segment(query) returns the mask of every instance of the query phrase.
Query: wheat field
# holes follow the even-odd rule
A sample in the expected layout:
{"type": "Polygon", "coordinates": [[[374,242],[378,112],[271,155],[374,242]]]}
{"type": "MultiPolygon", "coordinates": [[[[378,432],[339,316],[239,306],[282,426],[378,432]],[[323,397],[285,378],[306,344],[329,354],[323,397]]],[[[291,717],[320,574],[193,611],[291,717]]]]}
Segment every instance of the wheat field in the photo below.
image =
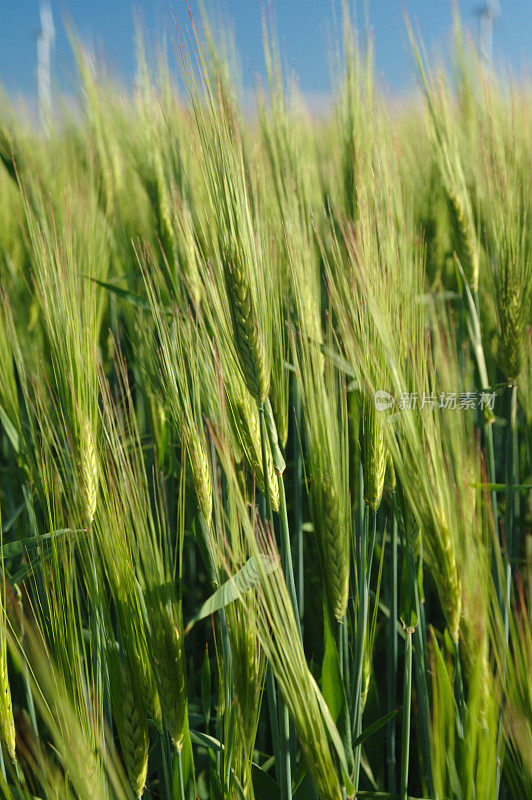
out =
{"type": "Polygon", "coordinates": [[[0,739],[0,795],[7,800],[340,800],[348,798],[451,800],[521,800],[532,795],[532,303],[532,95],[526,82],[504,81],[483,64],[456,20],[449,67],[427,59],[418,35],[407,26],[419,92],[392,106],[376,80],[371,41],[362,48],[345,7],[329,112],[313,116],[284,67],[275,36],[265,24],[266,85],[257,87],[254,112],[244,109],[226,50],[209,27],[174,31],[176,58],[137,42],[137,84],[127,93],[73,40],[78,69],[79,106],[38,132],[4,102],[0,114],[0,739]]]}

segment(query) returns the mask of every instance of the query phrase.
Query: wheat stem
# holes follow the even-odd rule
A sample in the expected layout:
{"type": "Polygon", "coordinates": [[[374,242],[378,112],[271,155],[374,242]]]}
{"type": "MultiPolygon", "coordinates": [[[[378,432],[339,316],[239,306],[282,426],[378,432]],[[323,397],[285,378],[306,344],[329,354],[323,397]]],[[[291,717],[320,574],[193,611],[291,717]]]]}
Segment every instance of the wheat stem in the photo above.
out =
{"type": "MultiPolygon", "coordinates": [[[[390,645],[391,657],[386,660],[388,698],[388,706],[390,710],[397,706],[398,641],[397,627],[398,615],[397,564],[398,532],[397,515],[393,510],[390,563],[390,580],[389,584],[391,596],[388,634],[390,645]]],[[[387,733],[388,788],[391,793],[395,793],[396,787],[396,729],[395,718],[388,722],[387,733]]]]}
{"type": "Polygon", "coordinates": [[[401,800],[407,800],[408,796],[408,787],[409,763],[411,711],[412,675],[412,643],[413,629],[409,627],[406,630],[405,653],[405,665],[403,695],[402,739],[401,768],[401,785],[400,794],[401,800]]]}
{"type": "MultiPolygon", "coordinates": [[[[280,696],[278,702],[278,716],[279,724],[278,741],[281,764],[280,774],[281,778],[281,794],[282,800],[291,800],[292,795],[291,788],[290,734],[290,724],[287,706],[280,696]]],[[[267,467],[267,435],[264,411],[264,405],[261,401],[258,405],[260,422],[260,434],[265,488],[267,520],[273,532],[274,524],[270,490],[267,467]]]]}
{"type": "Polygon", "coordinates": [[[462,674],[460,656],[460,650],[459,641],[455,641],[453,645],[454,682],[454,687],[456,710],[456,725],[458,736],[463,739],[464,731],[464,723],[466,708],[462,674]]]}
{"type": "Polygon", "coordinates": [[[414,664],[418,699],[423,759],[423,765],[428,796],[433,796],[432,781],[430,737],[430,703],[427,679],[427,660],[426,627],[424,603],[420,603],[419,590],[416,580],[415,585],[415,596],[416,614],[418,621],[415,632],[414,654],[415,658],[414,664]]]}
{"type": "Polygon", "coordinates": [[[182,757],[182,749],[177,750],[177,770],[178,776],[179,796],[179,800],[185,800],[185,791],[183,770],[182,757]]]}
{"type": "Polygon", "coordinates": [[[273,516],[269,480],[267,453],[267,438],[263,403],[258,404],[260,427],[261,450],[262,458],[262,463],[264,479],[264,491],[266,506],[266,512],[267,520],[273,530],[274,526],[273,521],[273,516]]]}
{"type": "Polygon", "coordinates": [[[293,412],[294,420],[293,452],[294,470],[294,501],[293,505],[294,527],[296,540],[297,566],[297,576],[296,585],[300,624],[301,630],[303,626],[304,612],[304,538],[302,527],[302,502],[303,468],[300,437],[301,425],[301,397],[297,381],[293,381],[294,403],[294,408],[293,412]]]}
{"type": "MultiPolygon", "coordinates": [[[[517,385],[514,383],[508,387],[507,425],[506,438],[505,471],[505,503],[504,532],[506,539],[506,546],[504,560],[504,576],[505,580],[504,597],[502,601],[504,644],[502,667],[502,682],[506,682],[508,651],[510,610],[512,581],[512,571],[511,560],[513,548],[514,506],[514,486],[518,478],[517,473],[518,463],[516,441],[517,385]]],[[[501,708],[498,723],[498,738],[501,745],[503,738],[503,716],[501,708]]],[[[500,758],[497,763],[496,777],[497,797],[499,793],[501,778],[500,758]]]]}
{"type": "MultiPolygon", "coordinates": [[[[466,299],[468,314],[468,328],[479,375],[481,391],[488,391],[490,384],[487,369],[480,322],[478,296],[476,292],[472,293],[462,273],[464,280],[463,287],[466,299]]],[[[493,420],[490,416],[484,423],[484,428],[487,456],[487,465],[490,483],[496,483],[495,451],[493,437],[493,420]]],[[[495,530],[498,531],[498,507],[496,490],[491,490],[491,496],[495,530]]]]}
{"type": "Polygon", "coordinates": [[[281,519],[281,555],[283,571],[285,575],[291,601],[294,608],[299,635],[302,641],[302,633],[298,605],[291,550],[290,534],[287,511],[286,499],[283,476],[279,475],[280,510],[279,511],[281,519]]]}
{"type": "Polygon", "coordinates": [[[166,800],[173,800],[172,795],[172,791],[171,768],[169,767],[170,757],[170,749],[168,743],[168,735],[163,729],[160,733],[161,758],[163,767],[164,791],[166,800]]]}
{"type": "MultiPolygon", "coordinates": [[[[270,730],[273,748],[274,753],[278,753],[280,749],[279,744],[279,721],[277,699],[274,676],[271,666],[268,664],[266,670],[266,684],[270,725],[270,730]]],[[[275,769],[277,780],[280,783],[282,779],[281,764],[275,759],[275,769]]]]}
{"type": "MultiPolygon", "coordinates": [[[[370,516],[370,509],[366,506],[357,555],[358,567],[358,612],[355,642],[355,662],[356,668],[354,690],[353,738],[356,739],[362,731],[362,720],[363,710],[362,705],[364,650],[366,638],[366,633],[369,601],[368,594],[368,568],[367,563],[370,516]]],[[[355,751],[354,787],[358,790],[361,760],[361,746],[358,746],[355,751]]],[[[373,520],[376,520],[375,512],[371,511],[373,520]]]]}

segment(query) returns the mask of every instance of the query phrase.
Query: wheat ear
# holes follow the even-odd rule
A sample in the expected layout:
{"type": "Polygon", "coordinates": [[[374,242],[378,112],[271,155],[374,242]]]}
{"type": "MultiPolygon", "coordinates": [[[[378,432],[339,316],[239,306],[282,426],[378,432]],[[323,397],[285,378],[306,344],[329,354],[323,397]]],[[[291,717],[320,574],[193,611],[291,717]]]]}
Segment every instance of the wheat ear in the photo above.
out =
{"type": "Polygon", "coordinates": [[[196,431],[191,426],[187,441],[188,452],[196,494],[200,511],[206,524],[209,526],[212,518],[212,480],[208,457],[204,443],[200,438],[196,431]]]}
{"type": "Polygon", "coordinates": [[[364,494],[366,502],[373,510],[377,510],[381,502],[387,465],[387,457],[382,426],[381,422],[377,418],[373,402],[365,401],[363,405],[363,410],[361,432],[361,450],[364,475],[364,494]]]}
{"type": "Polygon", "coordinates": [[[269,390],[269,376],[267,368],[265,351],[253,303],[251,292],[243,273],[234,263],[227,263],[225,269],[225,278],[231,313],[235,344],[242,373],[248,390],[258,403],[263,402],[269,390]]]}
{"type": "Polygon", "coordinates": [[[471,210],[468,204],[464,203],[456,192],[448,192],[448,204],[452,227],[456,238],[457,254],[472,292],[476,292],[478,288],[479,270],[479,259],[476,233],[473,224],[471,210]]]}
{"type": "Polygon", "coordinates": [[[341,503],[333,483],[325,475],[321,480],[312,486],[312,500],[313,516],[317,531],[319,545],[321,550],[325,581],[328,598],[335,617],[339,622],[343,619],[347,605],[349,589],[349,541],[346,521],[343,517],[341,503]]]}
{"type": "Polygon", "coordinates": [[[160,630],[156,632],[153,642],[155,652],[154,663],[156,679],[160,698],[163,721],[169,733],[176,750],[181,750],[184,736],[186,713],[186,677],[182,635],[176,625],[172,624],[171,619],[166,619],[163,623],[160,630]]]}
{"type": "Polygon", "coordinates": [[[89,423],[86,419],[81,422],[80,430],[79,453],[79,463],[81,492],[84,517],[89,527],[92,523],[96,512],[98,488],[98,468],[96,451],[93,433],[89,423]]]}
{"type": "Polygon", "coordinates": [[[122,682],[120,687],[115,687],[117,695],[116,702],[120,698],[120,707],[116,709],[115,718],[123,757],[127,775],[136,798],[141,799],[147,778],[149,742],[148,722],[142,703],[138,701],[131,677],[131,672],[123,667],[121,671],[122,682]]]}
{"type": "Polygon", "coordinates": [[[4,641],[0,661],[0,726],[2,742],[12,762],[16,761],[16,737],[12,706],[11,692],[7,667],[7,655],[4,641]]]}

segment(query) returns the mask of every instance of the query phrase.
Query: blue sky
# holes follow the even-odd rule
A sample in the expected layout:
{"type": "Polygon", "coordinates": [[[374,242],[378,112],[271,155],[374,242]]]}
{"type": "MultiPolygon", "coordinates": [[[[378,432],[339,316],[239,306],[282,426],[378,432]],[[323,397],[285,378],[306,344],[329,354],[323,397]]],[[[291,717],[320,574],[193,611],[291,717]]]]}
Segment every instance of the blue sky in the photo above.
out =
{"type": "MultiPolygon", "coordinates": [[[[56,39],[53,60],[53,77],[55,85],[63,91],[71,91],[75,81],[74,67],[64,23],[71,23],[83,40],[90,44],[97,54],[104,56],[108,68],[130,82],[134,73],[134,14],[138,14],[148,35],[156,40],[166,35],[170,42],[176,41],[172,12],[181,26],[189,25],[185,0],[51,0],[56,29],[56,39]]],[[[413,85],[412,72],[401,8],[406,7],[411,18],[418,26],[428,50],[444,46],[451,28],[452,0],[367,0],[375,44],[378,75],[392,94],[403,91],[413,85]]],[[[334,5],[339,12],[340,0],[277,0],[272,3],[283,54],[288,65],[298,73],[301,91],[317,98],[328,95],[331,42],[335,28],[334,5]]],[[[36,47],[34,37],[39,27],[39,0],[0,0],[0,83],[14,99],[21,96],[31,99],[35,94],[36,47]]],[[[233,28],[245,86],[250,87],[264,69],[261,45],[261,10],[265,4],[259,0],[209,0],[212,6],[223,11],[233,28]]],[[[532,0],[500,0],[502,14],[495,24],[495,55],[498,60],[510,63],[515,73],[521,74],[523,67],[532,63],[532,0]]],[[[473,10],[487,0],[459,0],[463,18],[475,36],[478,30],[478,21],[473,10]]],[[[199,20],[199,0],[189,0],[193,14],[199,20]]]]}

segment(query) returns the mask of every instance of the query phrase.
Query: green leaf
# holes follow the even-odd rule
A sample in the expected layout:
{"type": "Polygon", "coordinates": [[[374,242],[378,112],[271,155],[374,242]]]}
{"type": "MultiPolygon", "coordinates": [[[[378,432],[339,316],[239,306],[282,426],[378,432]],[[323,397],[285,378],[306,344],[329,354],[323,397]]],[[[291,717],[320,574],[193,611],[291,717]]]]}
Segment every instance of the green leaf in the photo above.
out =
{"type": "Polygon", "coordinates": [[[27,538],[2,544],[2,553],[4,558],[15,558],[24,554],[30,550],[37,548],[54,537],[59,538],[69,533],[83,533],[83,529],[72,529],[68,528],[52,531],[44,534],[38,538],[34,537],[27,538]]]}
{"type": "Polygon", "coordinates": [[[354,771],[354,759],[351,735],[351,730],[349,710],[344,682],[340,666],[340,661],[337,646],[331,626],[328,610],[324,607],[324,656],[322,666],[321,680],[323,696],[329,708],[331,715],[341,737],[348,766],[348,774],[352,775],[354,771]]]}
{"type": "Polygon", "coordinates": [[[453,300],[462,301],[462,296],[459,292],[449,291],[440,291],[436,293],[432,292],[417,296],[415,301],[419,302],[431,304],[434,302],[447,302],[453,300]]]}
{"type": "Polygon", "coordinates": [[[189,622],[184,632],[188,633],[197,622],[218,611],[241,597],[256,586],[264,575],[271,573],[277,566],[277,560],[267,555],[252,556],[241,569],[213,593],[189,622]]]}
{"type": "Polygon", "coordinates": [[[294,800],[316,800],[317,797],[315,785],[309,772],[305,770],[303,777],[297,788],[293,790],[294,800]]]}
{"type": "Polygon", "coordinates": [[[36,568],[37,568],[46,560],[51,557],[52,552],[51,548],[45,548],[41,553],[27,563],[22,565],[14,574],[9,574],[9,582],[14,585],[21,582],[34,573],[36,568]]]}
{"type": "MultiPolygon", "coordinates": [[[[43,548],[31,559],[25,563],[14,573],[8,573],[9,582],[14,585],[23,581],[30,576],[47,560],[52,556],[52,547],[48,546],[43,548]]],[[[79,532],[84,533],[84,530],[68,529],[63,529],[52,532],[54,535],[72,532],[79,532]]],[[[8,543],[10,545],[17,545],[23,542],[27,542],[31,541],[35,548],[39,543],[34,539],[20,540],[20,542],[8,543]]],[[[45,540],[50,538],[51,534],[49,533],[40,537],[39,541],[45,540]]]]}
{"type": "Polygon", "coordinates": [[[306,761],[302,759],[299,764],[293,777],[292,782],[292,794],[295,794],[307,776],[308,772],[306,761]]]}
{"type": "Polygon", "coordinates": [[[18,432],[2,405],[0,403],[0,421],[11,443],[16,454],[20,455],[20,444],[18,432]]]}
{"type": "MultiPolygon", "coordinates": [[[[402,800],[400,794],[384,792],[359,790],[357,793],[357,799],[370,800],[402,800]]],[[[419,798],[408,795],[406,800],[430,800],[427,798],[419,798]]]]}
{"type": "Polygon", "coordinates": [[[146,311],[151,311],[151,307],[149,301],[140,295],[107,282],[102,281],[91,277],[89,279],[101,287],[121,298],[146,311]]]}
{"type": "Polygon", "coordinates": [[[379,789],[378,788],[371,766],[363,749],[361,752],[361,765],[369,781],[375,790],[379,789]]]}
{"type": "Polygon", "coordinates": [[[343,698],[342,685],[343,683],[336,644],[331,628],[329,616],[327,608],[324,608],[324,654],[321,673],[321,689],[334,722],[338,724],[338,719],[342,710],[343,698]]]}
{"type": "Polygon", "coordinates": [[[397,715],[400,709],[396,708],[373,723],[360,734],[353,742],[353,748],[358,747],[382,728],[392,719],[397,715]]]}
{"type": "Polygon", "coordinates": [[[217,767],[216,766],[216,759],[213,753],[210,752],[209,764],[208,766],[209,780],[208,784],[209,788],[209,800],[224,800],[224,792],[217,767]]]}
{"type": "Polygon", "coordinates": [[[281,793],[278,785],[271,775],[266,772],[260,767],[254,763],[252,765],[252,781],[256,800],[281,800],[281,793]]]}
{"type": "Polygon", "coordinates": [[[355,788],[350,778],[350,772],[348,764],[347,757],[341,737],[333,720],[327,704],[312,675],[310,675],[310,681],[314,686],[319,706],[331,741],[336,751],[339,760],[343,778],[348,796],[354,794],[355,788]]]}
{"type": "Polygon", "coordinates": [[[339,370],[353,380],[356,381],[356,374],[352,367],[347,360],[332,348],[326,345],[320,344],[320,349],[323,354],[328,357],[339,370]]]}
{"type": "MultiPolygon", "coordinates": [[[[505,492],[507,488],[505,483],[472,483],[471,488],[479,489],[483,489],[491,491],[505,492]]],[[[532,489],[532,484],[512,484],[512,491],[521,491],[525,492],[532,489]]]]}
{"type": "Polygon", "coordinates": [[[245,796],[243,788],[240,782],[234,773],[231,774],[231,784],[235,789],[238,800],[246,800],[246,796],[245,796]]]}
{"type": "Polygon", "coordinates": [[[190,737],[191,741],[198,745],[200,745],[212,750],[220,752],[224,749],[222,744],[215,738],[207,734],[197,731],[190,729],[190,737]]]}
{"type": "Polygon", "coordinates": [[[18,507],[11,516],[2,528],[2,533],[3,535],[7,533],[18,519],[25,507],[25,503],[23,501],[18,507]]]}
{"type": "Polygon", "coordinates": [[[208,647],[206,644],[201,674],[201,701],[203,714],[206,728],[208,728],[210,718],[211,698],[211,675],[209,655],[208,651],[208,647]]]}

